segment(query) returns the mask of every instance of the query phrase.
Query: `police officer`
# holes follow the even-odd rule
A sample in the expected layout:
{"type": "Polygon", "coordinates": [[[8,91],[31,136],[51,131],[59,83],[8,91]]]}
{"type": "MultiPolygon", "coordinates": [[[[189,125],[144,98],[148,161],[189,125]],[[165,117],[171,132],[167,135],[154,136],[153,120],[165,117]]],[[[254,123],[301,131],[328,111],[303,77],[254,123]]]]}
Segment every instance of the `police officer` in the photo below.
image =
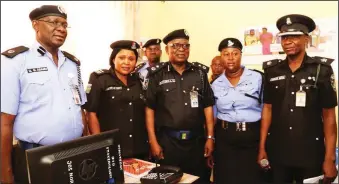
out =
{"type": "Polygon", "coordinates": [[[211,67],[210,65],[212,72],[212,73],[209,79],[209,82],[212,84],[216,78],[217,79],[224,71],[224,62],[221,58],[220,56],[216,56],[212,59],[211,63],[211,67]]]}
{"type": "Polygon", "coordinates": [[[36,42],[30,47],[20,46],[3,52],[1,58],[1,157],[1,183],[13,183],[12,167],[16,166],[14,176],[17,183],[28,183],[25,157],[24,150],[45,145],[51,145],[74,139],[82,136],[85,122],[83,111],[81,107],[86,101],[86,97],[82,82],[80,70],[80,61],[72,55],[58,48],[63,45],[66,38],[68,25],[66,12],[61,6],[45,5],[31,11],[29,17],[36,34],[36,42]],[[19,156],[13,159],[16,163],[11,166],[11,157],[13,132],[19,143],[16,152],[19,156]]]}
{"type": "Polygon", "coordinates": [[[200,181],[205,182],[209,182],[209,175],[205,157],[210,156],[213,150],[213,142],[214,138],[213,127],[213,109],[214,101],[213,92],[208,82],[207,77],[208,67],[196,62],[192,63],[187,61],[190,51],[189,36],[186,30],[180,29],[169,33],[163,40],[166,45],[166,52],[169,57],[169,62],[165,62],[149,68],[149,75],[150,79],[148,88],[146,94],[146,122],[152,155],[161,160],[160,164],[179,166],[184,172],[195,175],[200,176],[200,181]],[[206,122],[206,135],[203,127],[206,122]]]}
{"type": "Polygon", "coordinates": [[[151,39],[146,42],[143,47],[145,54],[148,60],[136,66],[136,72],[139,72],[139,74],[141,81],[143,85],[144,90],[148,89],[147,88],[148,82],[149,80],[147,76],[148,72],[147,68],[150,67],[151,67],[159,63],[162,53],[161,47],[160,45],[162,41],[160,41],[162,40],[157,38],[155,39],[151,39]]]}
{"type": "Polygon", "coordinates": [[[334,80],[334,75],[331,65],[332,59],[321,57],[311,57],[307,55],[305,49],[309,39],[308,33],[312,32],[315,28],[315,22],[309,17],[297,14],[292,14],[281,17],[276,23],[277,27],[280,31],[281,41],[281,45],[287,56],[285,60],[272,60],[264,62],[263,66],[265,73],[265,80],[264,103],[261,126],[261,135],[258,162],[263,159],[268,159],[273,170],[273,178],[275,183],[280,182],[290,182],[294,181],[302,183],[303,179],[321,175],[323,173],[326,181],[334,179],[337,174],[335,163],[336,158],[335,151],[337,135],[337,129],[335,117],[335,108],[337,104],[336,90],[334,80]]]}
{"type": "Polygon", "coordinates": [[[262,105],[261,101],[262,87],[262,74],[247,68],[241,64],[242,50],[243,46],[239,40],[235,38],[226,38],[220,42],[218,49],[225,66],[225,72],[216,79],[211,85],[216,99],[216,103],[215,107],[217,120],[215,129],[216,133],[215,152],[215,158],[216,164],[214,168],[216,174],[215,179],[216,183],[228,183],[232,184],[245,183],[255,183],[260,181],[260,167],[256,164],[260,129],[260,124],[262,105]]]}
{"type": "Polygon", "coordinates": [[[144,159],[148,159],[148,151],[147,132],[145,126],[145,99],[138,73],[131,73],[134,71],[138,56],[137,49],[141,48],[136,42],[128,40],[121,40],[113,43],[110,46],[113,50],[110,57],[109,62],[111,66],[108,70],[105,69],[94,72],[90,75],[89,83],[86,90],[88,101],[85,106],[87,113],[89,122],[89,129],[92,134],[96,134],[101,132],[119,128],[121,133],[122,147],[122,155],[124,158],[129,157],[144,159]]]}

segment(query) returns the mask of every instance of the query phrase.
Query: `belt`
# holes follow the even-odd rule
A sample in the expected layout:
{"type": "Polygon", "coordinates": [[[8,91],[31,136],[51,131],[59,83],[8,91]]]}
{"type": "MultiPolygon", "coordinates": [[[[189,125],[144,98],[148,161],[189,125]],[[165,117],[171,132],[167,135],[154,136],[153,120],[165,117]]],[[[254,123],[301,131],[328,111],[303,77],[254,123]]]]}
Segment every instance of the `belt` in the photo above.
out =
{"type": "Polygon", "coordinates": [[[256,129],[260,127],[260,120],[255,122],[229,122],[222,120],[218,119],[217,122],[218,125],[222,128],[226,130],[226,129],[230,129],[238,131],[244,131],[256,129]]]}
{"type": "Polygon", "coordinates": [[[200,131],[186,130],[175,130],[166,128],[162,128],[162,132],[163,131],[169,136],[173,138],[176,138],[178,140],[190,140],[198,137],[205,134],[202,134],[204,133],[200,131]]]}
{"type": "Polygon", "coordinates": [[[42,145],[34,143],[31,143],[24,141],[19,140],[18,143],[19,147],[24,150],[26,150],[42,146],[42,145]]]}

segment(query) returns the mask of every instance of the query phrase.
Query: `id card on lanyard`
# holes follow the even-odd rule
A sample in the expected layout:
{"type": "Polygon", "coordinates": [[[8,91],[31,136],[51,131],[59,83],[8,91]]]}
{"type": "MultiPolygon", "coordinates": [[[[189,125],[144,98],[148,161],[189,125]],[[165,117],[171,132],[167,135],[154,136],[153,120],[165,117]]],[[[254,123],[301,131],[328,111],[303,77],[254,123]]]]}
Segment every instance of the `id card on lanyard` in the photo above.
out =
{"type": "Polygon", "coordinates": [[[74,75],[70,73],[68,74],[69,80],[69,84],[72,94],[74,102],[77,105],[81,105],[81,100],[79,90],[79,86],[73,83],[74,75]]]}

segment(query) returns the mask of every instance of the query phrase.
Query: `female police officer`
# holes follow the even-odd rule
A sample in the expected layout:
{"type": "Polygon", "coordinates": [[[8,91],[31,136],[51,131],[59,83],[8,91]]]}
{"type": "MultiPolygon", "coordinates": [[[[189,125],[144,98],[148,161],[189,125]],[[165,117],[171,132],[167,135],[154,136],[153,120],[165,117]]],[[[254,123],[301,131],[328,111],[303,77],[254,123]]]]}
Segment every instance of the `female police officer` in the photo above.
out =
{"type": "Polygon", "coordinates": [[[141,47],[136,42],[127,40],[122,40],[112,43],[110,47],[113,49],[109,62],[112,68],[106,70],[104,69],[93,72],[90,76],[89,83],[86,90],[88,100],[84,108],[88,111],[89,129],[92,134],[96,134],[105,131],[118,128],[120,131],[122,143],[122,155],[124,158],[129,157],[144,159],[148,158],[148,151],[147,132],[145,128],[145,111],[144,96],[141,83],[137,74],[133,73],[137,61],[138,55],[137,49],[141,47]]]}
{"type": "Polygon", "coordinates": [[[232,38],[228,38],[221,41],[218,49],[224,62],[225,70],[224,74],[220,75],[212,84],[212,88],[216,99],[216,103],[215,108],[217,121],[215,129],[216,133],[215,158],[216,163],[215,168],[216,175],[215,177],[216,183],[254,183],[259,181],[260,169],[256,161],[259,138],[260,123],[262,106],[261,107],[262,76],[259,72],[248,69],[241,65],[242,45],[238,39],[232,38]]]}

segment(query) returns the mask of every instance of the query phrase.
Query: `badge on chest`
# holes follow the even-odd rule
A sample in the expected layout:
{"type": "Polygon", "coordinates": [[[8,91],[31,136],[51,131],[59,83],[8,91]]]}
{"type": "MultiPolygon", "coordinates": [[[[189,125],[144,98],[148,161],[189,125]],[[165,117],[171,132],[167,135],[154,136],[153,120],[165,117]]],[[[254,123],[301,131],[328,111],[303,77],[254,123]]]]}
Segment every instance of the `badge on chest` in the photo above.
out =
{"type": "Polygon", "coordinates": [[[300,85],[300,90],[296,92],[296,107],[305,107],[306,105],[306,93],[307,92],[303,91],[303,86],[302,86],[305,82],[305,79],[301,79],[301,83],[302,85],[300,85]]]}

